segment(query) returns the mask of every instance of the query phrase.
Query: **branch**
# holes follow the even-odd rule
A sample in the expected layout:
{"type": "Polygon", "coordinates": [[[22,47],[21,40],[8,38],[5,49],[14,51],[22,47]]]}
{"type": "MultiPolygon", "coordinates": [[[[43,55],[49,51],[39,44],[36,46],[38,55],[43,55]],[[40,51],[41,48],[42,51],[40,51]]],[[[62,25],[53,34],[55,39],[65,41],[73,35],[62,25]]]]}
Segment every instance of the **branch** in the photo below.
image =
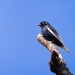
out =
{"type": "Polygon", "coordinates": [[[37,36],[37,40],[44,46],[52,53],[51,56],[51,60],[49,62],[50,70],[57,75],[74,75],[72,74],[71,73],[67,67],[66,68],[66,63],[63,58],[59,51],[58,50],[52,42],[47,40],[43,37],[44,36],[40,34],[37,36]]]}

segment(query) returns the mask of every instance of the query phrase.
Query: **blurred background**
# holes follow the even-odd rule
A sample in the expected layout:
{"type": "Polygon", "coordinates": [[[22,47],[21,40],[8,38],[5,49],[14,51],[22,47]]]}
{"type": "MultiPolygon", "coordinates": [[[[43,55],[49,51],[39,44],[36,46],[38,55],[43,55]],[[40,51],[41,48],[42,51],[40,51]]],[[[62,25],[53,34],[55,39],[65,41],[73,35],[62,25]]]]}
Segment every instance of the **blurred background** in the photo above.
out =
{"type": "Polygon", "coordinates": [[[74,71],[75,65],[74,67],[75,61],[74,57],[75,49],[74,51],[75,47],[75,27],[75,0],[68,1],[62,0],[64,1],[50,0],[14,0],[0,0],[0,75],[56,75],[50,71],[49,67],[48,62],[50,59],[50,52],[36,40],[37,36],[40,32],[40,27],[39,27],[36,25],[42,21],[48,21],[59,33],[65,45],[69,48],[70,52],[70,54],[69,54],[64,50],[60,48],[58,48],[67,64],[67,67],[70,69],[71,73],[75,74],[75,69],[74,71]]]}

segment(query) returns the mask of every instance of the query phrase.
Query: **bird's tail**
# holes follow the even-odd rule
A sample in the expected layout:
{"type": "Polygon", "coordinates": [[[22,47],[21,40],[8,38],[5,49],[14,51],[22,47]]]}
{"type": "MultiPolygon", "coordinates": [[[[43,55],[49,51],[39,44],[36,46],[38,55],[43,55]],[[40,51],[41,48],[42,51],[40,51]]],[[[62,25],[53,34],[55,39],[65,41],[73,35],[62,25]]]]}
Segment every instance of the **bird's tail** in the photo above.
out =
{"type": "Polygon", "coordinates": [[[65,46],[62,46],[63,49],[67,51],[66,52],[70,53],[69,49],[65,46]]]}

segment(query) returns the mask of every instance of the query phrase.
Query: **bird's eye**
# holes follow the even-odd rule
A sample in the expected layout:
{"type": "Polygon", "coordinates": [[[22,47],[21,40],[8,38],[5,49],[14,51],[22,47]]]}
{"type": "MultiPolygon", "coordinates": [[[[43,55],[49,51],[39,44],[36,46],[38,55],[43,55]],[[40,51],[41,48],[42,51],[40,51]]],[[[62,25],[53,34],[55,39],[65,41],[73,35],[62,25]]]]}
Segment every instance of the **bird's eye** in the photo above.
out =
{"type": "Polygon", "coordinates": [[[45,24],[43,21],[41,24],[45,24]]]}

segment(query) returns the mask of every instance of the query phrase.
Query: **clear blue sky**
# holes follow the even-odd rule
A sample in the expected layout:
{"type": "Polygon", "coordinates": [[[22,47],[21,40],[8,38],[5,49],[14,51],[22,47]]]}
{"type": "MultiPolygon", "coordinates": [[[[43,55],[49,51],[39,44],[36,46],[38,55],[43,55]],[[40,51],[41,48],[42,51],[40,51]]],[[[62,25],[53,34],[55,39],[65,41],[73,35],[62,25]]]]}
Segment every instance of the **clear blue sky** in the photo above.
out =
{"type": "Polygon", "coordinates": [[[61,1],[53,0],[0,0],[0,75],[56,75],[51,72],[50,73],[48,62],[50,59],[50,55],[49,51],[36,40],[37,35],[40,33],[40,27],[35,26],[42,21],[44,20],[49,22],[59,33],[62,38],[63,41],[65,45],[69,48],[70,52],[70,54],[69,54],[64,50],[60,48],[59,49],[59,50],[62,54],[67,64],[67,66],[74,75],[75,73],[75,59],[73,59],[75,56],[75,0],[59,0],[61,1]]]}

